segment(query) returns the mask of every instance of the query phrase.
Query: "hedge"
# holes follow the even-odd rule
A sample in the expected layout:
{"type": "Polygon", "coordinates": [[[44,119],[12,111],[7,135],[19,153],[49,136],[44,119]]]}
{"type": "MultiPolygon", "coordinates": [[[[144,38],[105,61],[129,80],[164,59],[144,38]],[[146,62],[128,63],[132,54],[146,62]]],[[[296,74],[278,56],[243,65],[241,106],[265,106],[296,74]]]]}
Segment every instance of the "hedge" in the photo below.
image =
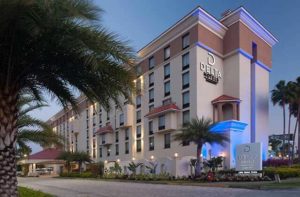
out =
{"type": "Polygon", "coordinates": [[[263,171],[265,176],[268,176],[273,179],[275,174],[279,174],[280,178],[283,179],[295,177],[300,177],[300,168],[297,166],[291,168],[285,167],[276,167],[278,168],[270,167],[264,168],[264,170],[263,171]]]}

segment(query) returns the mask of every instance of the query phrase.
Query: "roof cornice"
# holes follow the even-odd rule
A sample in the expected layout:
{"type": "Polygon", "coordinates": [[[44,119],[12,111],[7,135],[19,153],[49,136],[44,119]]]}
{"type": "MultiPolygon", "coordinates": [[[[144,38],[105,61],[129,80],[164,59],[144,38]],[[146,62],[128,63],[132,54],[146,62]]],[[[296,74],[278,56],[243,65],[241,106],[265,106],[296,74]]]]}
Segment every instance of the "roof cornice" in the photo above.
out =
{"type": "Polygon", "coordinates": [[[246,25],[257,35],[262,38],[265,42],[271,46],[271,47],[277,43],[278,43],[278,41],[267,29],[263,27],[263,25],[256,20],[245,8],[241,7],[240,7],[220,20],[220,22],[221,22],[228,27],[237,22],[237,21],[241,21],[242,22],[246,25]]]}

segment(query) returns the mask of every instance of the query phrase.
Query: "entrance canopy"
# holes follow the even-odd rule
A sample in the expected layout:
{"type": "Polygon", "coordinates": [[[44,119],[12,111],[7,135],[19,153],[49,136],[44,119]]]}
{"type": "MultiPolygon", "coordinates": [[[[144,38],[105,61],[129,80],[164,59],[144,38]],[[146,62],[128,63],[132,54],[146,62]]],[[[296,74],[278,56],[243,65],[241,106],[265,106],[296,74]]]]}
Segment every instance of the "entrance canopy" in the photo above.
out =
{"type": "Polygon", "coordinates": [[[248,124],[240,121],[234,120],[229,120],[225,121],[219,122],[215,124],[211,127],[210,131],[219,133],[229,131],[229,130],[239,132],[243,132],[246,127],[248,124]]]}

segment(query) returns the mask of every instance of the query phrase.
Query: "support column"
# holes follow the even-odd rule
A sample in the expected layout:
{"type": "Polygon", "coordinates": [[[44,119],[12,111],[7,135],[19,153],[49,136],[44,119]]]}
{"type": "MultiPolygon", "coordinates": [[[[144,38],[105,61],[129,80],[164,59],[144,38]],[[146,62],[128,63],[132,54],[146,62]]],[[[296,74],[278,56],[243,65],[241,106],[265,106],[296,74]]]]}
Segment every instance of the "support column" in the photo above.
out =
{"type": "Polygon", "coordinates": [[[219,103],[218,104],[218,121],[223,121],[223,112],[222,108],[223,104],[219,103]]]}

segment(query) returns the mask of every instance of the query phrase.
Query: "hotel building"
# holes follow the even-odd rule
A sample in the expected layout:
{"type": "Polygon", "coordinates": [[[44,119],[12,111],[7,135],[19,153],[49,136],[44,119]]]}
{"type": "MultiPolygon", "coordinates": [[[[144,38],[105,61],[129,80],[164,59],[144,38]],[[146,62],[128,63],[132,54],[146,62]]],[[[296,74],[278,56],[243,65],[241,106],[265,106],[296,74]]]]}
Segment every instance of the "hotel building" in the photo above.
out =
{"type": "MultiPolygon", "coordinates": [[[[205,159],[222,155],[225,159],[225,168],[231,168],[235,167],[234,149],[236,144],[256,142],[262,142],[263,159],[266,159],[269,133],[268,107],[269,93],[269,76],[272,66],[272,46],[279,41],[242,7],[227,13],[219,20],[214,17],[198,6],[192,11],[144,47],[138,53],[139,60],[136,65],[138,76],[136,80],[137,92],[133,98],[134,103],[130,103],[123,99],[124,106],[117,108],[113,102],[110,111],[105,111],[100,105],[88,103],[84,96],[78,97],[79,115],[74,114],[72,110],[62,110],[50,119],[49,122],[57,133],[64,135],[67,139],[65,149],[72,151],[87,151],[95,161],[104,161],[108,167],[118,161],[126,173],[127,164],[132,161],[146,163],[152,161],[158,162],[157,173],[166,172],[178,176],[190,174],[189,165],[190,159],[196,157],[196,145],[192,143],[174,141],[173,136],[184,123],[195,117],[209,117],[214,121],[223,123],[215,131],[227,132],[231,140],[226,147],[204,145],[202,154],[205,159]]],[[[145,168],[141,166],[140,172],[146,172],[145,168]]]]}

